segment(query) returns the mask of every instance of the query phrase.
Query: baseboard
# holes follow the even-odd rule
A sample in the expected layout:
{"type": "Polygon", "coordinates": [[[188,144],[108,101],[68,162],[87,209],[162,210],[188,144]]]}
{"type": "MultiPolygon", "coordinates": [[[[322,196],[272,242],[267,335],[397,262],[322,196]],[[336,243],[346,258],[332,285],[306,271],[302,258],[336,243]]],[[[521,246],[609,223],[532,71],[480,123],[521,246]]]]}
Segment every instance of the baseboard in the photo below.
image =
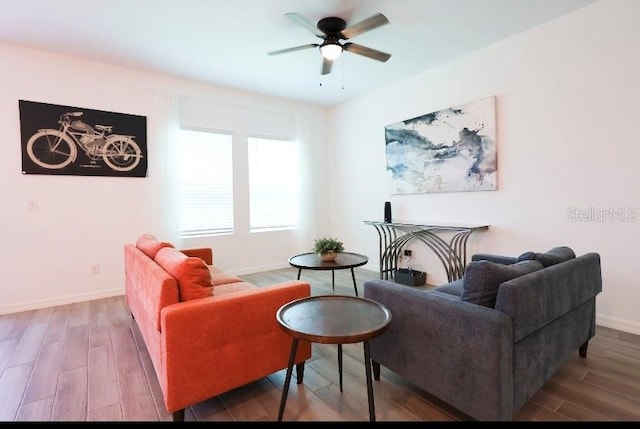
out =
{"type": "Polygon", "coordinates": [[[292,268],[291,264],[285,263],[278,263],[280,264],[267,265],[255,267],[248,268],[244,268],[239,270],[230,270],[229,273],[237,276],[257,273],[265,271],[269,271],[282,269],[287,268],[292,268]]]}
{"type": "Polygon", "coordinates": [[[596,314],[596,324],[601,326],[633,334],[640,335],[640,324],[632,322],[626,320],[613,317],[596,314]]]}
{"type": "Polygon", "coordinates": [[[93,293],[87,293],[46,300],[38,300],[26,302],[15,305],[10,305],[0,306],[0,314],[2,315],[51,307],[87,301],[121,295],[125,293],[124,288],[119,288],[117,289],[105,290],[93,293]]]}

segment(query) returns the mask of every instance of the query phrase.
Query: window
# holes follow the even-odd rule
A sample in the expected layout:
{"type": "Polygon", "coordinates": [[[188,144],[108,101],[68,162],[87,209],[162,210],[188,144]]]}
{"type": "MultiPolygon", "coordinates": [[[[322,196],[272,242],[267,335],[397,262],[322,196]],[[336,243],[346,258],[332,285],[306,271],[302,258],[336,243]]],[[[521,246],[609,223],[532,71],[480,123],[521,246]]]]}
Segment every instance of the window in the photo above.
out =
{"type": "Polygon", "coordinates": [[[178,164],[180,204],[179,216],[180,228],[182,237],[190,237],[233,232],[233,179],[232,136],[227,134],[181,129],[179,136],[179,148],[177,152],[178,164]]]}
{"type": "Polygon", "coordinates": [[[293,141],[249,137],[248,142],[248,154],[250,198],[250,230],[254,232],[259,230],[292,228],[296,225],[299,200],[299,171],[298,144],[293,141]]]}

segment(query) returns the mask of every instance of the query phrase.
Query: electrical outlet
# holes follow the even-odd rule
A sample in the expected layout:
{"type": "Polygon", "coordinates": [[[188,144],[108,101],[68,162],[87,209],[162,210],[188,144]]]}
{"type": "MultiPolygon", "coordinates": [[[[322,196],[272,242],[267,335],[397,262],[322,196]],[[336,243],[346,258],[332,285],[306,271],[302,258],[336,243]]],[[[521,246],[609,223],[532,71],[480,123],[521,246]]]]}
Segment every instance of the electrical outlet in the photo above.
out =
{"type": "Polygon", "coordinates": [[[90,267],[90,274],[92,275],[96,275],[100,273],[100,265],[98,264],[92,264],[90,267]]]}
{"type": "Polygon", "coordinates": [[[404,251],[404,256],[406,256],[411,257],[412,253],[412,250],[407,249],[405,250],[404,251]]]}

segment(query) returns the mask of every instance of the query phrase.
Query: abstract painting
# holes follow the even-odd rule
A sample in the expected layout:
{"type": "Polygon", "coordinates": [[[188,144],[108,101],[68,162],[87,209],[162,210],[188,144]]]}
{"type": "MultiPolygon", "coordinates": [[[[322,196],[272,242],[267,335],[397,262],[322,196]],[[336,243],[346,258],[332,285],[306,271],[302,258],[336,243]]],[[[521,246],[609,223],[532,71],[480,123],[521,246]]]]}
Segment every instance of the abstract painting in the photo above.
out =
{"type": "Polygon", "coordinates": [[[385,127],[386,158],[386,169],[390,182],[390,193],[396,194],[477,191],[497,190],[497,163],[495,117],[495,97],[489,97],[481,100],[463,105],[448,108],[389,125],[385,127]]]}

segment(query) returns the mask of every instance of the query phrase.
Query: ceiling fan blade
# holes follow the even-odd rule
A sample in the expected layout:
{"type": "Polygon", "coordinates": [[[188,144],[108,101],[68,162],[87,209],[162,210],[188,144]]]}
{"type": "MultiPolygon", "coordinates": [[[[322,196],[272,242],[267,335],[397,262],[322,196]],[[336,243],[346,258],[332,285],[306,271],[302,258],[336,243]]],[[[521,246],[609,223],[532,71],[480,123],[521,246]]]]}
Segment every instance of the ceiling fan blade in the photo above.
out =
{"type": "Polygon", "coordinates": [[[350,43],[346,43],[343,45],[343,49],[349,52],[364,56],[373,59],[383,62],[386,62],[391,56],[390,54],[370,48],[358,44],[350,43]]]}
{"type": "Polygon", "coordinates": [[[324,38],[325,34],[318,29],[316,25],[303,16],[297,13],[287,13],[284,15],[299,25],[305,28],[311,32],[318,37],[324,38]]]}
{"type": "Polygon", "coordinates": [[[331,71],[332,66],[333,62],[332,60],[329,60],[323,57],[323,61],[321,75],[325,75],[330,73],[331,71]]]}
{"type": "Polygon", "coordinates": [[[379,13],[355,24],[348,26],[345,30],[341,31],[342,39],[349,39],[354,37],[365,32],[369,31],[386,24],[389,22],[387,18],[383,14],[379,13]]]}
{"type": "Polygon", "coordinates": [[[268,55],[275,55],[292,52],[300,50],[319,47],[321,45],[317,44],[306,44],[308,45],[303,45],[274,51],[268,52],[268,55]]]}

